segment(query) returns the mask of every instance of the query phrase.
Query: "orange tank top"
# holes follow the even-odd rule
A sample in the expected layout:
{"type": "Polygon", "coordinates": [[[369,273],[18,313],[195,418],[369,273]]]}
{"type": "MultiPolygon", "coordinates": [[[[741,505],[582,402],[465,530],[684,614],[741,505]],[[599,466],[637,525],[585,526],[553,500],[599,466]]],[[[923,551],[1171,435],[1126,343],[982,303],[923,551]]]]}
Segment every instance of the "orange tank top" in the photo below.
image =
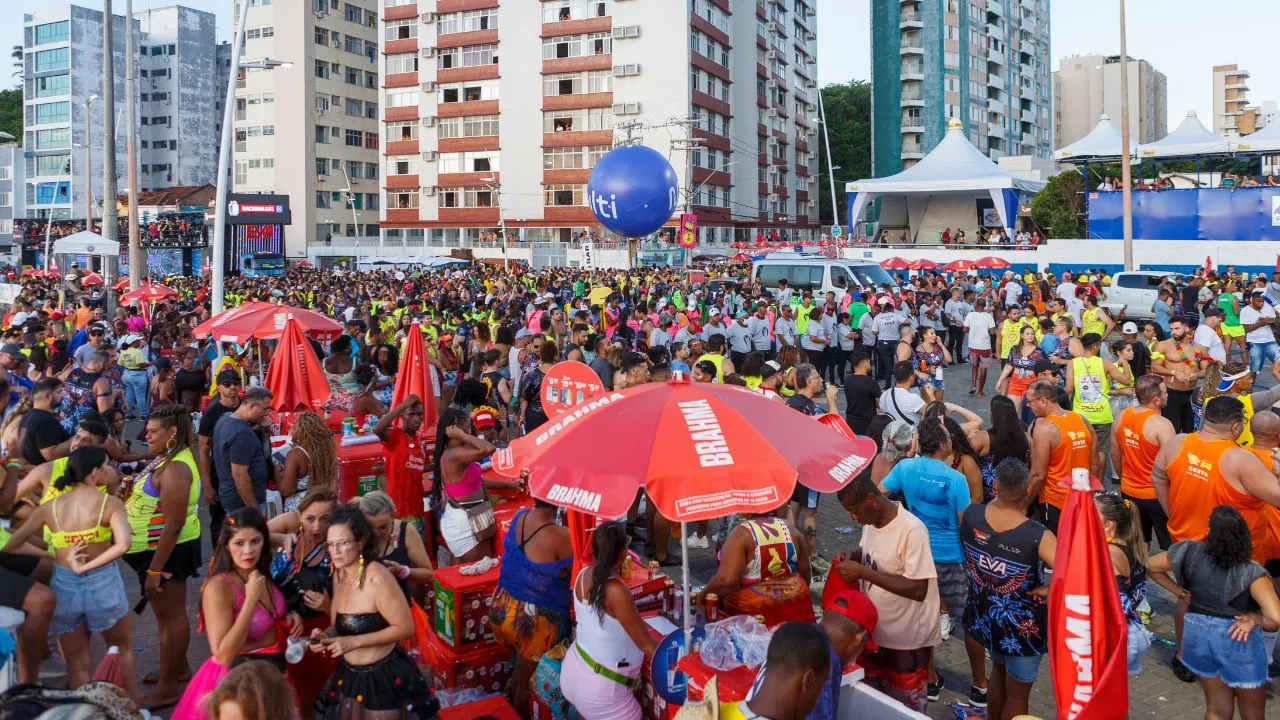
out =
{"type": "Polygon", "coordinates": [[[1051,451],[1045,481],[1040,490],[1039,501],[1060,509],[1064,508],[1068,493],[1068,488],[1059,486],[1058,483],[1070,480],[1073,468],[1081,468],[1090,469],[1092,465],[1092,455],[1094,451],[1094,442],[1082,416],[1073,412],[1068,412],[1062,415],[1049,415],[1042,419],[1057,426],[1061,437],[1059,445],[1051,451]]]}
{"type": "Polygon", "coordinates": [[[1234,442],[1227,440],[1203,440],[1199,432],[1186,435],[1179,455],[1166,467],[1169,483],[1167,529],[1173,541],[1192,540],[1203,541],[1207,533],[1209,516],[1216,505],[1216,487],[1225,482],[1221,475],[1221,456],[1228,450],[1238,447],[1234,442]]]}
{"type": "Polygon", "coordinates": [[[1121,416],[1119,430],[1119,438],[1123,461],[1121,477],[1121,492],[1131,497],[1141,499],[1155,499],[1156,495],[1151,481],[1151,477],[1155,459],[1159,451],[1159,445],[1151,442],[1144,435],[1145,422],[1156,413],[1154,409],[1139,406],[1128,409],[1121,416]]]}
{"type": "MultiPolygon", "coordinates": [[[[1253,551],[1252,556],[1255,561],[1265,565],[1268,560],[1280,559],[1280,536],[1276,535],[1280,518],[1280,510],[1266,502],[1250,494],[1238,490],[1223,478],[1215,489],[1216,502],[1220,505],[1230,505],[1239,511],[1249,528],[1253,551]]],[[[1254,454],[1270,471],[1274,465],[1274,460],[1269,450],[1246,447],[1245,449],[1254,454]]]]}

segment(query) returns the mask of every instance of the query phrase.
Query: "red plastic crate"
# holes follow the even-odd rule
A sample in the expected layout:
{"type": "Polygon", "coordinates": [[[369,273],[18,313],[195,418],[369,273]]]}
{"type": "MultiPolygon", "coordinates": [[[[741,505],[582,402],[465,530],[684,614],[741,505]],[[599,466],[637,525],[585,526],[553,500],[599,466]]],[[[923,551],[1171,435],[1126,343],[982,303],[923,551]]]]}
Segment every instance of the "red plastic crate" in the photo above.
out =
{"type": "Polygon", "coordinates": [[[500,558],[504,552],[504,541],[516,515],[522,510],[532,507],[532,502],[527,495],[504,494],[490,494],[494,505],[494,515],[497,526],[497,534],[495,539],[496,553],[500,558]]]}
{"type": "Polygon", "coordinates": [[[522,720],[507,700],[502,697],[494,697],[440,710],[439,715],[439,720],[470,720],[484,716],[492,717],[496,720],[522,720]]]}
{"type": "Polygon", "coordinates": [[[723,703],[738,702],[746,699],[758,672],[758,668],[750,668],[743,666],[727,671],[716,670],[706,665],[702,660],[699,653],[692,653],[681,658],[677,667],[686,674],[687,682],[687,698],[692,701],[702,701],[704,687],[711,677],[719,677],[718,684],[719,701],[723,703]]]}
{"type": "Polygon", "coordinates": [[[437,690],[474,688],[493,693],[503,693],[511,676],[514,662],[514,655],[511,649],[503,645],[491,644],[471,647],[460,652],[443,644],[437,636],[431,635],[428,640],[423,659],[431,668],[432,686],[437,690]]]}
{"type": "Polygon", "coordinates": [[[632,554],[628,560],[630,567],[629,576],[623,575],[622,580],[630,590],[639,612],[644,613],[656,610],[663,610],[664,600],[666,596],[674,597],[674,585],[669,589],[666,585],[667,576],[660,571],[655,574],[651,574],[646,565],[638,561],[632,554]]]}
{"type": "Polygon", "coordinates": [[[361,496],[372,490],[385,488],[386,474],[386,451],[382,443],[376,440],[365,443],[344,446],[338,437],[337,457],[338,461],[338,482],[342,503],[354,497],[361,496]]]}
{"type": "MultiPolygon", "coordinates": [[[[646,658],[642,666],[641,681],[638,691],[638,698],[643,717],[647,720],[666,720],[669,714],[674,717],[674,713],[680,706],[670,705],[654,691],[652,680],[652,663],[650,658],[646,658]]],[[[655,642],[661,642],[664,636],[647,623],[645,623],[645,628],[655,642]]]]}
{"type": "Polygon", "coordinates": [[[434,626],[435,634],[443,645],[461,650],[474,645],[494,642],[494,634],[489,624],[489,611],[491,604],[491,596],[499,578],[500,566],[496,566],[486,573],[479,575],[463,575],[459,565],[436,570],[434,576],[435,598],[434,626]]]}

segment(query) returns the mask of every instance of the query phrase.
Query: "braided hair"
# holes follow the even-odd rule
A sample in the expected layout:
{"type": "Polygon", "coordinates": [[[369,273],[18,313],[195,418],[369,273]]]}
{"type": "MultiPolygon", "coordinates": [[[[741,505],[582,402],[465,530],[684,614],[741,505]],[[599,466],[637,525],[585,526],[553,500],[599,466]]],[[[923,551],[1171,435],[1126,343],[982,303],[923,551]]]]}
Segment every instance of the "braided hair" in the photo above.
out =
{"type": "Polygon", "coordinates": [[[69,455],[64,473],[53,480],[52,485],[54,489],[61,492],[69,489],[76,484],[84,482],[94,470],[101,467],[107,462],[108,456],[106,450],[98,446],[86,445],[78,448],[69,455]]]}
{"type": "MultiPolygon", "coordinates": [[[[194,437],[191,420],[191,411],[187,406],[180,404],[166,404],[154,408],[147,421],[156,421],[166,428],[177,428],[170,445],[166,446],[160,460],[153,469],[153,473],[157,473],[173,460],[178,454],[191,448],[194,441],[194,437]]],[[[192,481],[198,481],[197,477],[192,481]]]]}

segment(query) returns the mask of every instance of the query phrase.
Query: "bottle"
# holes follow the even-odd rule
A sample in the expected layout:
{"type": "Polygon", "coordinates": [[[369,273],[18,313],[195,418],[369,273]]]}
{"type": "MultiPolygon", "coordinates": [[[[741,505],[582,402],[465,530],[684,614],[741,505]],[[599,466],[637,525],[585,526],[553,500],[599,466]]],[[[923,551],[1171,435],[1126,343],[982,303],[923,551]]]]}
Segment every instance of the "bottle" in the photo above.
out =
{"type": "Polygon", "coordinates": [[[680,540],[682,535],[682,528],[680,523],[672,523],[671,536],[673,540],[680,540]]]}
{"type": "Polygon", "coordinates": [[[676,593],[673,580],[667,576],[664,580],[662,595],[662,615],[669,618],[674,618],[678,612],[675,607],[676,597],[676,593]]]}
{"type": "Polygon", "coordinates": [[[632,571],[631,567],[633,562],[629,555],[623,561],[621,568],[621,576],[624,581],[628,581],[631,579],[632,571]]]}
{"type": "Polygon", "coordinates": [[[647,569],[651,580],[665,576],[660,569],[660,565],[658,561],[654,560],[650,560],[647,564],[647,569]]]}
{"type": "Polygon", "coordinates": [[[710,623],[720,620],[720,614],[718,606],[719,600],[718,596],[714,593],[707,593],[704,597],[704,606],[703,610],[705,618],[705,622],[710,623]]]}

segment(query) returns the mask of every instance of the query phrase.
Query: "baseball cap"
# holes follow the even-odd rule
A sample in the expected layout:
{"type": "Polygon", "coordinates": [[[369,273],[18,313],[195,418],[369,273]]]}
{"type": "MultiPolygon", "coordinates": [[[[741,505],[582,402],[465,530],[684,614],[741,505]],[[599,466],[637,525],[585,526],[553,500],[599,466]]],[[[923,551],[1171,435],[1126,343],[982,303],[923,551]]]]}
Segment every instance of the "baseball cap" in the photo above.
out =
{"type": "Polygon", "coordinates": [[[1050,360],[1042,358],[1035,363],[1034,368],[1034,373],[1037,375],[1044,372],[1052,372],[1057,373],[1061,371],[1058,366],[1050,360]]]}
{"type": "Polygon", "coordinates": [[[781,371],[781,365],[775,361],[767,361],[761,368],[760,375],[761,379],[767,379],[772,376],[781,371]]]}
{"type": "Polygon", "coordinates": [[[892,300],[887,296],[882,296],[876,300],[876,305],[892,305],[892,300]]]}
{"type": "Polygon", "coordinates": [[[477,430],[481,429],[494,427],[496,420],[494,414],[490,410],[481,408],[472,412],[472,420],[473,424],[477,430]]]}
{"type": "Polygon", "coordinates": [[[1133,321],[1129,321],[1124,323],[1121,329],[1122,334],[1137,334],[1139,331],[1138,326],[1133,321]]]}
{"type": "Polygon", "coordinates": [[[866,645],[867,651],[876,651],[878,647],[873,638],[878,622],[878,610],[866,594],[858,590],[849,589],[836,594],[823,604],[824,613],[831,613],[845,617],[865,629],[868,634],[866,645]]]}
{"type": "Polygon", "coordinates": [[[231,383],[238,385],[242,384],[242,379],[237,371],[230,369],[224,369],[217,375],[217,382],[219,385],[231,383]]]}
{"type": "Polygon", "coordinates": [[[6,343],[0,347],[0,354],[8,354],[17,357],[21,355],[21,346],[15,343],[6,343]]]}
{"type": "Polygon", "coordinates": [[[106,328],[100,325],[94,325],[89,328],[88,333],[90,335],[106,335],[106,328]]]}

